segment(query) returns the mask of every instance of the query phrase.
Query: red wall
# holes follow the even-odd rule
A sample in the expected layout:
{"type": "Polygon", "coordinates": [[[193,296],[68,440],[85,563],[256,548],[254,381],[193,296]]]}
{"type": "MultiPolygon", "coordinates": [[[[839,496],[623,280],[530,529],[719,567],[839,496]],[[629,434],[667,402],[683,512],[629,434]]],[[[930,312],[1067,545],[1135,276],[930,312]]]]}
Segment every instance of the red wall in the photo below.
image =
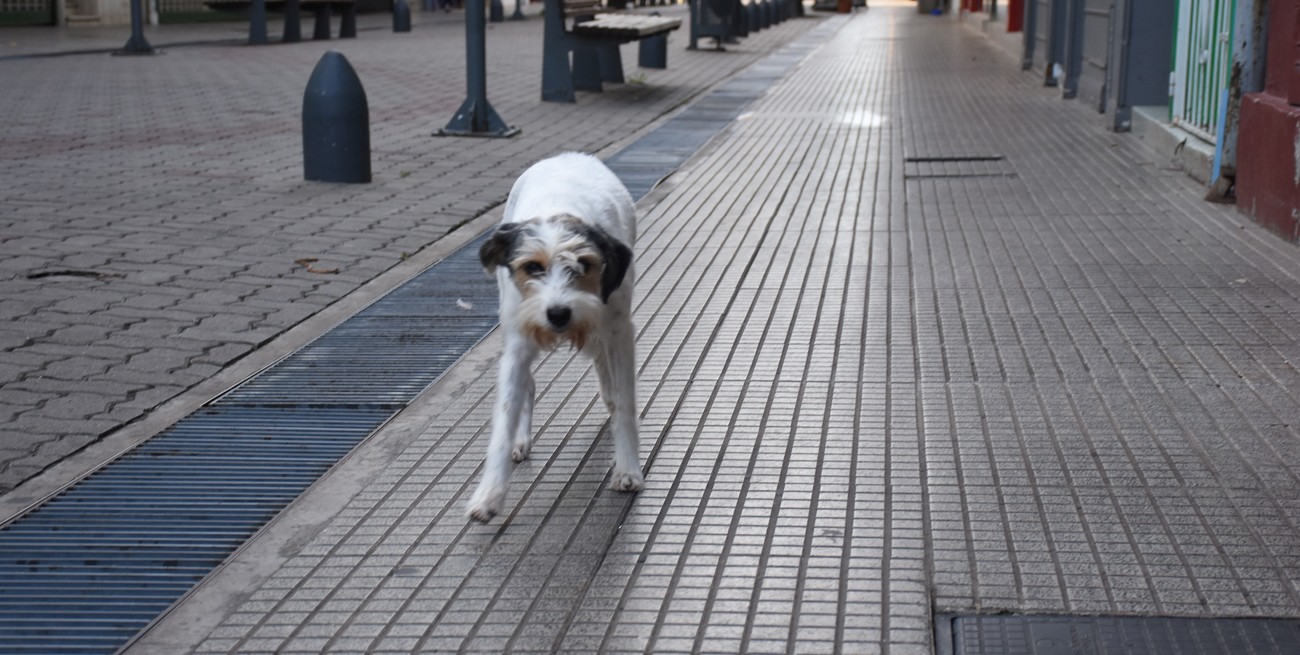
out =
{"type": "Polygon", "coordinates": [[[1023,28],[1024,0],[1009,0],[1007,11],[1007,32],[1020,32],[1023,28]]]}
{"type": "Polygon", "coordinates": [[[1300,0],[1272,0],[1269,19],[1265,87],[1264,92],[1243,96],[1240,120],[1236,189],[1238,208],[1293,242],[1300,242],[1300,0]]]}

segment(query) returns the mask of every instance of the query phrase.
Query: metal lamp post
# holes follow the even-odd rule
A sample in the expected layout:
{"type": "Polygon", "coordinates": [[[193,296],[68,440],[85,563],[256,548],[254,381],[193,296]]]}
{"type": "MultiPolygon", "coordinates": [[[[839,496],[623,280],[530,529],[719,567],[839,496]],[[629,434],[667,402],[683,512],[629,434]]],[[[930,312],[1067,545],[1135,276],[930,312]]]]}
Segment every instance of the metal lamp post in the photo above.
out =
{"type": "Polygon", "coordinates": [[[447,126],[437,132],[435,136],[463,136],[510,137],[519,133],[519,129],[506,125],[488,102],[486,94],[486,24],[484,16],[484,0],[467,0],[466,7],[467,80],[468,96],[447,126]]]}
{"type": "Polygon", "coordinates": [[[113,53],[119,55],[151,55],[158,54],[145,38],[143,31],[144,14],[143,5],[143,0],[130,0],[130,8],[131,36],[122,49],[113,53]]]}

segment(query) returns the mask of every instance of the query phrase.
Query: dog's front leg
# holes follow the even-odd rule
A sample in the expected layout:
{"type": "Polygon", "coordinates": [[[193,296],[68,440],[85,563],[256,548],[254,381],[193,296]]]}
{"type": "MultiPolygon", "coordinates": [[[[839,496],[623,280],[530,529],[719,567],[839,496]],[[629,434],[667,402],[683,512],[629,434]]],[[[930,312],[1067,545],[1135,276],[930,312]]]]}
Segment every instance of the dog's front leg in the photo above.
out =
{"type": "Polygon", "coordinates": [[[614,441],[615,451],[611,488],[618,491],[636,492],[642,488],[644,479],[639,462],[638,450],[639,446],[635,383],[636,366],[634,352],[635,345],[632,324],[625,314],[613,321],[607,341],[603,346],[601,354],[603,361],[595,362],[601,385],[601,391],[610,414],[610,427],[614,441]]]}
{"type": "Polygon", "coordinates": [[[514,428],[513,447],[511,453],[511,457],[514,462],[520,462],[529,457],[533,441],[532,426],[532,417],[535,395],[535,381],[531,373],[530,367],[524,367],[524,377],[520,400],[520,412],[514,428]]]}
{"type": "MultiPolygon", "coordinates": [[[[530,368],[537,351],[526,339],[507,337],[498,372],[497,397],[482,477],[469,505],[468,517],[485,523],[501,510],[513,465],[512,448],[521,428],[527,431],[531,427],[523,424],[526,413],[531,415],[533,384],[530,368]]],[[[529,424],[532,416],[527,416],[529,424]]]]}

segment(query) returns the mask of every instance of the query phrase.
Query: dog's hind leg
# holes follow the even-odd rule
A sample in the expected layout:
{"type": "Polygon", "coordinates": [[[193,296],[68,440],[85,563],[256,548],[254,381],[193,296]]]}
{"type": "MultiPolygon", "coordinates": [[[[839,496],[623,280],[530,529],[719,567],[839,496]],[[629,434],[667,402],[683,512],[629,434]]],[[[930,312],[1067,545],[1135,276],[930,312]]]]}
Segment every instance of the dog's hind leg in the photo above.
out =
{"type": "Polygon", "coordinates": [[[613,490],[635,492],[642,488],[644,480],[639,462],[638,447],[638,420],[636,403],[635,380],[636,369],[633,327],[627,316],[623,315],[613,322],[597,356],[596,369],[600,379],[601,393],[610,412],[610,430],[614,438],[615,454],[611,485],[613,490]]]}
{"type": "Polygon", "coordinates": [[[531,415],[533,383],[530,368],[537,351],[536,346],[522,337],[513,337],[508,331],[498,373],[497,396],[487,451],[481,480],[470,501],[468,516],[475,520],[487,522],[501,510],[513,465],[512,448],[526,414],[531,415]]]}

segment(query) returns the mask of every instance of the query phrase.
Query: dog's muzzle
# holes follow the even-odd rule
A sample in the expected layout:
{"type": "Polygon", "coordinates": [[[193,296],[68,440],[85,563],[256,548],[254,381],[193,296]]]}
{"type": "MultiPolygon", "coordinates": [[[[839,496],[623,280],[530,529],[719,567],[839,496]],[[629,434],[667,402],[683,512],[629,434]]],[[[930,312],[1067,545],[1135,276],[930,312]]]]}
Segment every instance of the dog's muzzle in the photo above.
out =
{"type": "Polygon", "coordinates": [[[546,310],[546,316],[551,327],[558,332],[566,328],[570,322],[572,317],[572,310],[567,307],[551,307],[546,310]]]}

